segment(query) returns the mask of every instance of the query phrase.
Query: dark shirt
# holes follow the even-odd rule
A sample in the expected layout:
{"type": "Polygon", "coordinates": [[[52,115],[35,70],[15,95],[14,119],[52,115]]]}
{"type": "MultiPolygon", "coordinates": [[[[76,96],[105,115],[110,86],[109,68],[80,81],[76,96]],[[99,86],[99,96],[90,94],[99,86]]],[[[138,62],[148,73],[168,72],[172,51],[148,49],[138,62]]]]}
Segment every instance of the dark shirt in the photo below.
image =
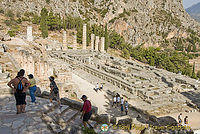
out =
{"type": "Polygon", "coordinates": [[[87,113],[91,111],[91,102],[88,100],[86,100],[83,105],[83,112],[84,110],[86,114],[87,113]]]}
{"type": "Polygon", "coordinates": [[[51,81],[50,86],[52,88],[58,90],[58,88],[55,82],[56,81],[51,81]]]}

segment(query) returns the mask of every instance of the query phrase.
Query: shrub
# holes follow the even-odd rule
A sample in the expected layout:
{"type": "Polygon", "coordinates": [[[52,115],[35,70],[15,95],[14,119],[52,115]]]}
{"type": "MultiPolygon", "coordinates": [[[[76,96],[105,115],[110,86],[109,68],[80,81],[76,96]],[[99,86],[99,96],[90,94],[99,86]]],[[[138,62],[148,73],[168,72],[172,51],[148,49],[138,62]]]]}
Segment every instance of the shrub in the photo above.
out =
{"type": "Polygon", "coordinates": [[[8,10],[5,15],[8,17],[13,18],[14,18],[14,13],[10,10],[8,10]]]}

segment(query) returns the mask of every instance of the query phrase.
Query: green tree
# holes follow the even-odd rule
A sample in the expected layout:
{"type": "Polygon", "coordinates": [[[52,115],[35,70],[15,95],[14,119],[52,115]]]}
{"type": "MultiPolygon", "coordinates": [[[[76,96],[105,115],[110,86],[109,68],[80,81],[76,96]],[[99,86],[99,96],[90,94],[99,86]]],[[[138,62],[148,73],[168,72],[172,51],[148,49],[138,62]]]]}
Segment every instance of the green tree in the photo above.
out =
{"type": "Polygon", "coordinates": [[[197,77],[200,78],[200,71],[197,72],[197,77]]]}
{"type": "Polygon", "coordinates": [[[130,57],[130,54],[128,50],[125,48],[122,50],[122,56],[127,59],[131,58],[130,57]]]}
{"type": "Polygon", "coordinates": [[[40,28],[42,33],[42,37],[44,38],[48,37],[48,29],[47,22],[48,12],[46,8],[43,8],[41,11],[41,15],[40,28]]]}
{"type": "Polygon", "coordinates": [[[106,23],[105,30],[105,48],[106,52],[109,46],[109,36],[107,26],[107,25],[106,23]]]}
{"type": "Polygon", "coordinates": [[[192,73],[192,78],[196,79],[197,77],[195,73],[195,63],[194,61],[192,73]]]}

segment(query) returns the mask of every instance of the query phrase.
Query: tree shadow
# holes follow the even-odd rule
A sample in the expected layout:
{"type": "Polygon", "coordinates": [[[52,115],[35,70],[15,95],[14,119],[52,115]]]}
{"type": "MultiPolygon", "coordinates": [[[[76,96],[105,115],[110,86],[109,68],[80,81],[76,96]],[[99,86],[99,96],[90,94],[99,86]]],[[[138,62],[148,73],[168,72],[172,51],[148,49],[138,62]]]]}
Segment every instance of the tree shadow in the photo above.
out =
{"type": "Polygon", "coordinates": [[[188,106],[195,109],[200,110],[200,91],[195,90],[195,91],[182,92],[181,94],[186,97],[190,100],[191,100],[192,103],[188,102],[187,103],[188,106]]]}

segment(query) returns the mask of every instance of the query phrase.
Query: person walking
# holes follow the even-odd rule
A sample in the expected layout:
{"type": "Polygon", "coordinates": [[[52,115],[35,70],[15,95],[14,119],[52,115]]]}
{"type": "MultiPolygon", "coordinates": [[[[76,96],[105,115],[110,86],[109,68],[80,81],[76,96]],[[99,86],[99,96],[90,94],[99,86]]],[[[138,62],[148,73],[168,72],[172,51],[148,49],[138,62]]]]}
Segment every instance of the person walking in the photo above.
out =
{"type": "Polygon", "coordinates": [[[181,126],[182,124],[182,116],[181,118],[182,114],[181,112],[178,116],[178,125],[181,126]]]}
{"type": "Polygon", "coordinates": [[[124,104],[125,108],[125,112],[127,116],[128,113],[128,102],[126,100],[124,104]]]}
{"type": "Polygon", "coordinates": [[[53,99],[55,99],[58,103],[58,104],[60,107],[61,109],[61,106],[59,94],[59,90],[57,86],[55,81],[53,80],[56,79],[52,76],[49,77],[50,83],[50,106],[54,105],[53,104],[53,99]]]}
{"type": "Polygon", "coordinates": [[[31,99],[31,102],[36,104],[36,102],[35,93],[37,89],[36,85],[36,81],[33,76],[34,75],[30,74],[28,76],[30,84],[29,91],[31,99]]]}
{"type": "Polygon", "coordinates": [[[81,98],[84,103],[82,108],[81,111],[82,113],[80,119],[84,120],[83,121],[83,124],[85,128],[87,128],[87,124],[91,127],[89,128],[93,128],[89,122],[88,122],[91,117],[92,113],[92,108],[91,103],[88,99],[87,101],[87,96],[85,95],[84,94],[81,98]]]}
{"type": "Polygon", "coordinates": [[[116,109],[116,104],[117,98],[118,97],[114,96],[113,101],[113,105],[111,106],[115,106],[116,109]]]}
{"type": "Polygon", "coordinates": [[[16,77],[9,82],[8,83],[7,85],[13,90],[16,102],[17,114],[24,113],[25,113],[26,101],[26,92],[30,85],[30,82],[24,77],[25,71],[24,69],[21,69],[18,73],[16,77]]]}

